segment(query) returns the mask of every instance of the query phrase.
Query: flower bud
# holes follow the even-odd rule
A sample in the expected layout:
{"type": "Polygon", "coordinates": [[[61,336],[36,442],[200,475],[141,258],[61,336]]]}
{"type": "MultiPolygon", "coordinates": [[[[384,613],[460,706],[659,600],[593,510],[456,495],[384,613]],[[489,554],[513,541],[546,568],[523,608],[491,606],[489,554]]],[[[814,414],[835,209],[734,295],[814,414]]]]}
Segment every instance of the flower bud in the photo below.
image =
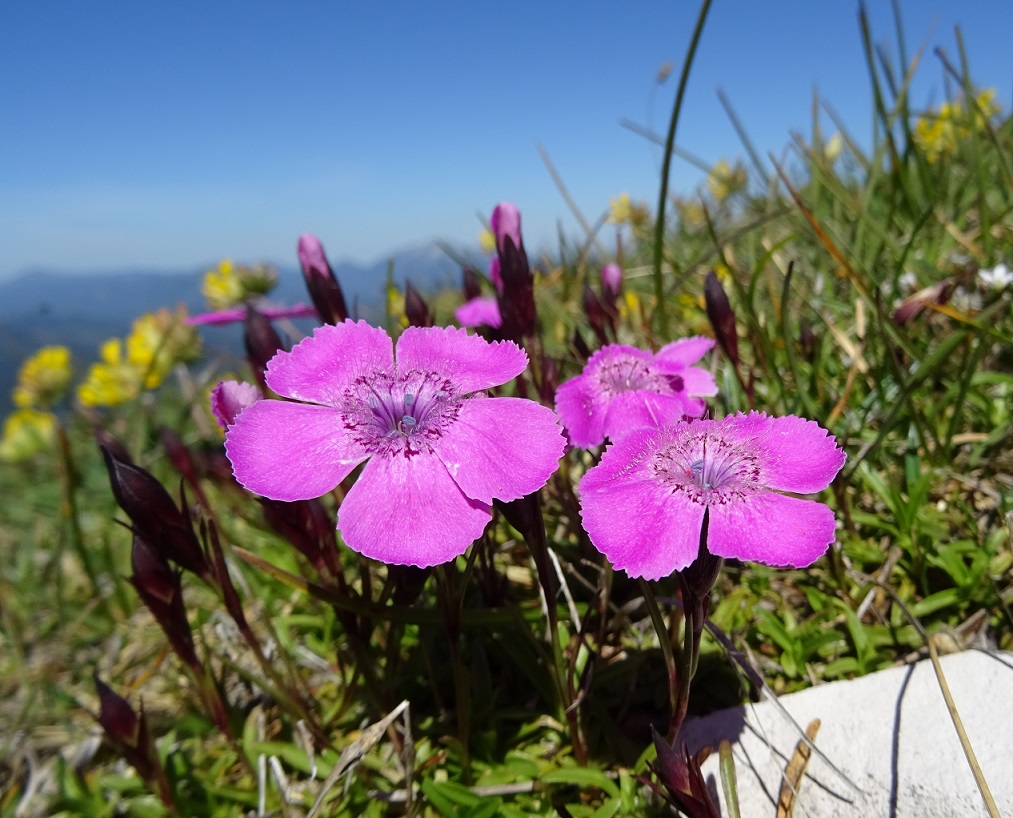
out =
{"type": "Polygon", "coordinates": [[[601,345],[604,346],[608,344],[608,339],[605,330],[605,309],[589,283],[585,281],[583,292],[583,307],[589,323],[601,345]]]}
{"type": "Polygon", "coordinates": [[[132,748],[136,748],[140,730],[140,719],[126,699],[120,696],[99,679],[96,674],[94,681],[99,699],[99,712],[97,720],[113,743],[132,748]]]}
{"type": "Polygon", "coordinates": [[[502,202],[494,208],[490,221],[490,226],[496,241],[498,251],[502,254],[505,240],[509,236],[516,248],[522,248],[520,217],[519,209],[513,204],[508,202],[502,202]]]}
{"type": "Polygon", "coordinates": [[[424,300],[409,280],[407,281],[405,291],[405,314],[411,326],[420,327],[429,327],[433,326],[433,320],[428,308],[424,300]]]}
{"type": "Polygon", "coordinates": [[[473,268],[465,266],[462,271],[464,297],[467,302],[481,296],[481,287],[479,275],[473,268]]]}
{"type": "Polygon", "coordinates": [[[313,234],[306,233],[299,236],[297,252],[310,297],[323,323],[339,324],[349,316],[342,290],[329,264],[320,241],[313,234]]]}
{"type": "Polygon", "coordinates": [[[601,271],[602,290],[606,300],[610,300],[614,304],[622,289],[623,272],[620,266],[615,263],[609,263],[604,266],[601,271]]]}
{"type": "Polygon", "coordinates": [[[700,753],[695,756],[690,755],[684,744],[681,748],[681,752],[677,752],[652,726],[652,734],[657,753],[656,763],[651,765],[652,770],[666,790],[671,803],[691,818],[720,818],[720,813],[713,802],[701,769],[701,764],[707,753],[700,753]]]}
{"type": "Polygon", "coordinates": [[[131,520],[134,531],[160,555],[203,578],[208,577],[208,564],[187,515],[182,513],[160,482],[145,470],[131,463],[122,461],[103,445],[102,450],[110,480],[111,487],[118,504],[131,520]]]}
{"type": "Polygon", "coordinates": [[[267,390],[265,378],[267,364],[283,346],[281,339],[269,319],[252,306],[248,306],[244,328],[244,341],[249,362],[262,391],[266,394],[267,390]]]}
{"type": "Polygon", "coordinates": [[[231,426],[242,411],[261,399],[261,393],[251,384],[230,380],[219,382],[212,391],[210,397],[210,405],[212,413],[221,428],[225,431],[231,426]]]}
{"type": "Polygon", "coordinates": [[[263,509],[266,522],[274,531],[289,542],[304,555],[321,575],[327,576],[341,572],[336,558],[336,541],[333,514],[329,513],[319,499],[285,502],[261,497],[257,499],[263,509]]]}
{"type": "Polygon", "coordinates": [[[179,573],[171,568],[163,557],[140,536],[135,535],[131,555],[133,573],[130,580],[142,601],[166,635],[175,653],[186,666],[199,674],[203,672],[201,664],[197,656],[185,609],[179,573]]]}
{"type": "Polygon", "coordinates": [[[714,271],[708,271],[705,282],[704,293],[706,310],[717,341],[735,368],[739,367],[739,360],[735,317],[724,289],[714,271]]]}

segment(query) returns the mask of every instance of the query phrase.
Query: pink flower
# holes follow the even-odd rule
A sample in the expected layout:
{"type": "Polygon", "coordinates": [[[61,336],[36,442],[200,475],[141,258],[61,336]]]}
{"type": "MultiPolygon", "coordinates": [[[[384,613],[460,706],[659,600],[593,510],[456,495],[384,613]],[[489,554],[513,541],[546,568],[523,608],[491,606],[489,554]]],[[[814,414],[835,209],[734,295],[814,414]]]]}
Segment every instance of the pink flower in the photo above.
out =
{"type": "Polygon", "coordinates": [[[599,349],[590,359],[581,374],[562,384],[556,393],[556,409],[573,445],[586,448],[601,445],[606,438],[614,439],[625,432],[642,426],[670,424],[687,416],[700,416],[706,407],[701,397],[716,395],[717,389],[713,376],[702,368],[691,366],[715,345],[713,339],[695,336],[670,343],[655,353],[625,345],[613,344],[599,349]]]}
{"type": "Polygon", "coordinates": [[[221,428],[226,430],[233,424],[240,413],[261,399],[261,392],[252,384],[229,380],[219,382],[212,391],[210,397],[210,404],[212,413],[221,428]]]}
{"type": "Polygon", "coordinates": [[[602,268],[601,273],[602,290],[607,299],[614,303],[622,288],[623,274],[622,268],[617,263],[609,263],[602,268]]]}
{"type": "MultiPolygon", "coordinates": [[[[191,316],[186,319],[186,324],[195,326],[205,324],[218,326],[241,322],[245,320],[247,312],[247,307],[236,308],[223,310],[191,316]]],[[[269,319],[318,317],[318,312],[314,307],[300,303],[289,307],[259,307],[260,311],[269,319]]]]}
{"type": "Polygon", "coordinates": [[[474,327],[487,326],[498,329],[502,324],[502,318],[500,314],[497,298],[479,296],[466,302],[455,310],[455,318],[462,327],[474,327]]]}
{"type": "Polygon", "coordinates": [[[702,531],[711,555],[777,565],[806,566],[822,555],[835,538],[834,512],[822,503],[782,495],[775,492],[815,493],[829,486],[847,458],[831,436],[815,422],[794,416],[774,417],[752,411],[718,420],[699,420],[634,431],[608,446],[600,463],[585,474],[579,486],[583,526],[594,544],[615,566],[633,576],[656,579],[688,567],[698,556],[702,531]]]}
{"type": "Polygon", "coordinates": [[[512,202],[501,202],[494,209],[490,221],[490,227],[495,237],[499,253],[503,252],[505,238],[509,236],[518,251],[522,245],[519,209],[512,202]]]}
{"type": "Polygon", "coordinates": [[[454,328],[407,328],[396,344],[396,361],[392,341],[384,330],[348,321],[319,328],[289,352],[280,352],[269,362],[266,379],[272,390],[290,401],[261,400],[243,411],[227,433],[226,448],[237,480],[251,491],[273,499],[289,501],[318,497],[330,491],[362,463],[366,465],[340,506],[337,525],[347,545],[366,556],[390,563],[428,566],[454,559],[481,535],[490,518],[493,499],[512,501],[540,489],[555,469],[565,444],[553,412],[532,401],[508,397],[486,397],[482,391],[508,382],[527,367],[527,355],[513,342],[492,343],[454,328]]]}

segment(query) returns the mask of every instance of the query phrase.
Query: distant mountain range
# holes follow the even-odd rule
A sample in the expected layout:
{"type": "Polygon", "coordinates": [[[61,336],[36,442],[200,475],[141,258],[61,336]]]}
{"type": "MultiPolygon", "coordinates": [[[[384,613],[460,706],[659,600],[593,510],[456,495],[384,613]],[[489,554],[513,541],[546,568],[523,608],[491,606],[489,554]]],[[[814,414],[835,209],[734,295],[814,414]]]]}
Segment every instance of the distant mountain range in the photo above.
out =
{"type": "MultiPolygon", "coordinates": [[[[190,315],[207,311],[200,289],[204,270],[165,271],[136,269],[75,271],[33,270],[0,282],[0,418],[12,408],[9,399],[20,363],[42,345],[63,344],[72,350],[76,379],[83,378],[89,365],[97,359],[99,345],[108,338],[126,336],[135,317],[159,308],[185,305],[190,315]]],[[[366,265],[346,261],[333,265],[350,309],[357,305],[358,313],[368,318],[382,311],[388,266],[392,263],[394,280],[402,288],[407,278],[423,292],[460,285],[461,265],[436,244],[397,252],[366,265]]],[[[282,305],[310,302],[298,266],[278,267],[279,284],[270,296],[270,302],[282,305]]],[[[207,349],[235,352],[241,349],[241,330],[237,327],[208,327],[203,334],[207,349]]],[[[482,267],[486,262],[471,258],[471,262],[482,267]]]]}

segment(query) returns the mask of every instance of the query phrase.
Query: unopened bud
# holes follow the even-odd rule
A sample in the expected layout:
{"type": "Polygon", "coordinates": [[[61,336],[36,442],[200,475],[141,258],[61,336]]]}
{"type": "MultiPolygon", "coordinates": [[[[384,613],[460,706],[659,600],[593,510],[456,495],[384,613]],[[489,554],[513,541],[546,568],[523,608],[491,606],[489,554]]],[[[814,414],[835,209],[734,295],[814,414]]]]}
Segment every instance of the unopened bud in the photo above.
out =
{"type": "Polygon", "coordinates": [[[310,297],[323,323],[339,324],[349,316],[342,290],[330,266],[321,243],[314,235],[306,233],[301,235],[298,240],[297,253],[310,297]]]}
{"type": "Polygon", "coordinates": [[[705,303],[707,314],[714,330],[717,341],[735,368],[739,367],[739,360],[735,317],[724,289],[714,271],[709,271],[706,277],[704,289],[705,303]]]}
{"type": "Polygon", "coordinates": [[[102,447],[112,490],[120,507],[132,521],[134,531],[163,557],[204,578],[208,575],[208,567],[204,553],[190,523],[189,517],[182,512],[158,480],[145,470],[131,463],[123,462],[108,449],[102,447]]]}
{"type": "Polygon", "coordinates": [[[267,391],[265,376],[268,363],[283,346],[281,339],[270,320],[252,306],[248,306],[246,314],[244,329],[244,339],[248,360],[256,378],[263,392],[267,391]]]}
{"type": "Polygon", "coordinates": [[[584,310],[590,325],[601,345],[604,346],[608,344],[608,339],[605,330],[605,311],[601,302],[589,283],[585,281],[582,300],[584,310]]]}
{"type": "Polygon", "coordinates": [[[410,281],[407,281],[405,291],[405,313],[411,326],[420,327],[431,327],[433,324],[433,320],[426,303],[410,281]]]}

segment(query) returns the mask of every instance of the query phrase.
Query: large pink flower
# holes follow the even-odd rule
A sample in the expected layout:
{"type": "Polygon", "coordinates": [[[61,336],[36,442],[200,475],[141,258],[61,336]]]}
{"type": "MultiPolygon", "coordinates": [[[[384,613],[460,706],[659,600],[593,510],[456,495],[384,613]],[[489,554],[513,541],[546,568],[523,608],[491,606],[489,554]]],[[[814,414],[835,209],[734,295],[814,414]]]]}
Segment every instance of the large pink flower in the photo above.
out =
{"type": "Polygon", "coordinates": [[[556,409],[573,445],[585,448],[595,446],[641,426],[655,426],[674,422],[686,416],[699,417],[706,407],[700,398],[717,394],[717,388],[713,376],[703,368],[692,366],[715,345],[712,339],[696,335],[670,343],[655,353],[625,345],[613,344],[599,349],[589,360],[582,373],[561,385],[556,392],[556,409]]]}
{"type": "Polygon", "coordinates": [[[700,420],[634,431],[608,446],[599,464],[588,471],[579,484],[582,524],[596,547],[618,568],[633,576],[656,579],[688,567],[698,556],[702,529],[706,528],[706,549],[713,555],[777,565],[806,566],[823,554],[836,535],[833,510],[821,503],[778,494],[779,490],[807,494],[825,489],[845,463],[846,455],[816,422],[793,416],[775,418],[753,411],[716,421],[700,420]]]}
{"type": "Polygon", "coordinates": [[[389,563],[429,566],[455,558],[480,536],[490,519],[493,499],[512,501],[541,488],[555,469],[565,444],[553,411],[526,399],[485,396],[483,390],[506,383],[524,370],[528,356],[513,342],[490,343],[459,328],[408,328],[398,340],[395,359],[392,341],[386,332],[363,323],[347,322],[322,327],[287,353],[281,352],[269,362],[266,379],[271,389],[291,401],[261,400],[243,410],[227,433],[226,447],[237,480],[249,490],[273,499],[289,501],[318,497],[331,490],[365,460],[365,467],[339,508],[338,527],[347,545],[365,555],[389,563]]]}

